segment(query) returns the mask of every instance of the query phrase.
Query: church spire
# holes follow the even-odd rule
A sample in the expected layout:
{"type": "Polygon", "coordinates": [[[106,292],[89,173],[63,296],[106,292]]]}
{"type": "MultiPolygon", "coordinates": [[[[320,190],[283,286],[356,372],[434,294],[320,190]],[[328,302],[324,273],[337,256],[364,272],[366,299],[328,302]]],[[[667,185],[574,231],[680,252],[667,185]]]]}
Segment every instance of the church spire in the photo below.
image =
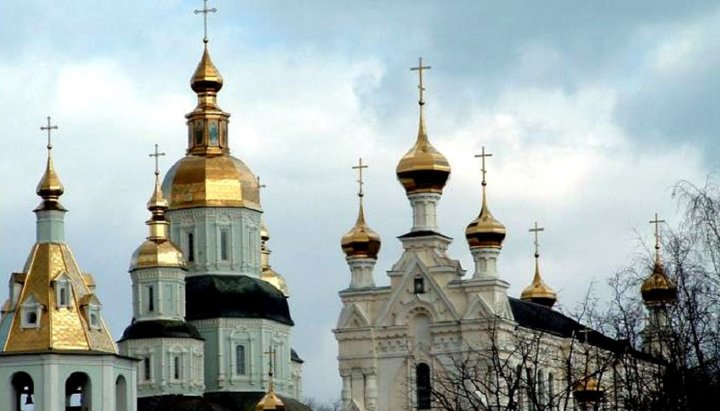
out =
{"type": "Polygon", "coordinates": [[[666,303],[672,303],[676,301],[677,297],[677,286],[670,280],[665,272],[664,267],[662,263],[660,249],[660,224],[665,222],[665,220],[659,220],[657,212],[654,219],[649,222],[655,225],[655,252],[653,269],[649,277],[643,283],[641,287],[641,295],[646,305],[660,305],[666,303]]]}
{"type": "Polygon", "coordinates": [[[355,225],[342,237],[341,244],[342,248],[346,255],[347,259],[366,258],[376,260],[381,245],[380,236],[369,227],[365,221],[363,201],[364,196],[363,187],[363,169],[369,167],[362,162],[362,158],[360,158],[357,165],[351,168],[358,170],[359,177],[357,181],[359,186],[358,193],[358,214],[355,225]]]}
{"type": "Polygon", "coordinates": [[[47,125],[39,128],[47,133],[47,158],[46,169],[37,186],[36,193],[44,200],[35,211],[46,210],[65,210],[59,202],[59,198],[64,192],[64,187],[59,178],[54,168],[52,156],[52,131],[58,129],[58,125],[51,125],[51,116],[47,116],[47,125]]]}
{"type": "Polygon", "coordinates": [[[534,234],[535,255],[535,271],[532,283],[522,291],[521,298],[522,300],[536,303],[550,308],[557,302],[557,294],[548,286],[542,280],[539,267],[539,256],[540,258],[538,236],[539,232],[544,231],[544,228],[538,226],[537,222],[535,222],[534,227],[528,230],[534,234]]]}
{"type": "Polygon", "coordinates": [[[207,14],[217,12],[217,8],[207,8],[207,0],[204,0],[204,7],[200,10],[195,10],[195,14],[202,14],[204,23],[203,54],[191,79],[191,88],[197,94],[198,100],[196,108],[190,113],[186,115],[188,127],[188,154],[207,156],[211,156],[229,153],[227,138],[227,128],[230,115],[221,110],[217,104],[217,94],[223,86],[223,78],[213,63],[208,49],[207,22],[207,14]]]}

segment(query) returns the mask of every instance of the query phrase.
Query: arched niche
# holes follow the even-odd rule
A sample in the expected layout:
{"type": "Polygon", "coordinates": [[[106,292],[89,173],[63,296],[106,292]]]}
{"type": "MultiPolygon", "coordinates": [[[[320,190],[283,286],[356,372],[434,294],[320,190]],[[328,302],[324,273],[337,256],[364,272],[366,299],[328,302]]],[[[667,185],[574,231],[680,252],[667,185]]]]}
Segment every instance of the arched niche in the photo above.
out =
{"type": "Polygon", "coordinates": [[[91,411],[92,409],[91,381],[88,375],[82,372],[74,372],[65,380],[65,411],[91,411]]]}
{"type": "Polygon", "coordinates": [[[116,380],[115,387],[115,397],[116,411],[128,411],[128,396],[127,383],[125,378],[123,375],[119,375],[116,380]]]}
{"type": "Polygon", "coordinates": [[[12,411],[29,411],[34,409],[34,382],[31,376],[25,372],[17,372],[11,376],[11,393],[10,401],[11,401],[9,409],[12,411]]]}

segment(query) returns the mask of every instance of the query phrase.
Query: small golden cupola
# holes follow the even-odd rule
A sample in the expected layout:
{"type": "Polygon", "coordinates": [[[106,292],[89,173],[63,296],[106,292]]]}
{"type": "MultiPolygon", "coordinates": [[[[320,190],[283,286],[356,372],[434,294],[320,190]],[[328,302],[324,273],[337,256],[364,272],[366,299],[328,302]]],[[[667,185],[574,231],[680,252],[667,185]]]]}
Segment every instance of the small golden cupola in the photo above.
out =
{"type": "Polygon", "coordinates": [[[649,222],[655,224],[655,258],[652,272],[649,277],[644,280],[641,287],[641,295],[646,305],[663,304],[674,303],[677,299],[677,288],[673,281],[666,275],[660,254],[660,239],[659,224],[665,220],[659,220],[657,213],[654,220],[649,222]]]}
{"type": "Polygon", "coordinates": [[[367,167],[360,158],[357,166],[352,167],[358,170],[359,174],[358,182],[359,186],[358,196],[359,202],[358,216],[355,225],[341,238],[341,247],[348,260],[353,259],[371,259],[376,260],[381,246],[380,236],[368,226],[365,220],[364,214],[363,197],[364,199],[362,170],[367,167]]]}
{"type": "Polygon", "coordinates": [[[534,227],[528,231],[535,233],[535,255],[535,271],[532,283],[522,291],[521,296],[522,300],[531,302],[551,308],[557,302],[557,295],[550,287],[545,284],[540,275],[539,262],[539,247],[538,234],[540,231],[544,231],[544,228],[539,228],[536,221],[534,227]]]}
{"type": "Polygon", "coordinates": [[[486,177],[485,158],[493,155],[485,152],[485,147],[482,147],[482,153],[475,157],[480,157],[482,162],[482,204],[480,213],[476,219],[469,223],[465,231],[465,236],[471,250],[473,249],[490,248],[500,249],[506,236],[506,227],[496,219],[490,211],[487,202],[487,195],[486,188],[487,184],[486,177]]]}
{"type": "Polygon", "coordinates": [[[147,208],[151,213],[151,217],[146,223],[149,228],[149,234],[146,240],[136,249],[131,258],[130,271],[143,268],[156,267],[174,267],[185,268],[185,264],[183,256],[180,250],[169,240],[168,233],[169,222],[166,220],[165,212],[168,208],[168,203],[164,197],[160,185],[159,170],[157,158],[165,153],[158,153],[158,146],[156,143],[155,148],[155,153],[150,155],[156,157],[155,182],[153,192],[147,204],[147,208]]]}
{"type": "Polygon", "coordinates": [[[199,207],[244,207],[260,210],[259,185],[256,177],[242,161],[230,155],[228,140],[228,127],[230,114],[223,111],[217,104],[217,95],[223,85],[223,79],[210,57],[207,36],[204,41],[203,54],[190,82],[191,88],[197,95],[197,107],[186,115],[188,130],[188,142],[186,156],[176,163],[167,174],[163,186],[171,210],[199,207]]]}
{"type": "Polygon", "coordinates": [[[268,378],[269,381],[267,393],[260,399],[256,406],[256,411],[283,411],[287,408],[282,400],[275,392],[273,376],[274,376],[275,349],[271,347],[269,354],[270,358],[268,378]]]}
{"type": "Polygon", "coordinates": [[[270,238],[269,232],[265,223],[264,220],[261,220],[260,237],[261,235],[261,279],[269,283],[284,294],[287,298],[289,295],[289,289],[286,281],[283,276],[272,269],[269,259],[271,252],[267,243],[270,238]]]}
{"type": "Polygon", "coordinates": [[[420,57],[419,66],[411,69],[419,72],[419,126],[417,138],[414,145],[401,159],[396,168],[396,175],[408,195],[419,193],[434,193],[441,194],[451,172],[450,166],[447,160],[429,141],[424,116],[424,108],[425,102],[424,98],[423,71],[431,68],[423,65],[420,57]]]}

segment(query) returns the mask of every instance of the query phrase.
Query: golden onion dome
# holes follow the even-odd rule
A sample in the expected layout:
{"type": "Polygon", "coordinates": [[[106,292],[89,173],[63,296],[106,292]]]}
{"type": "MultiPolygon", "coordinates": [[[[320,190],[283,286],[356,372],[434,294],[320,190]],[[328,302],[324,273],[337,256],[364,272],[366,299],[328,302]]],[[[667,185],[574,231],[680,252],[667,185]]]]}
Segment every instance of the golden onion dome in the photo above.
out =
{"type": "Polygon", "coordinates": [[[486,196],[486,184],[483,180],[483,197],[481,211],[479,215],[476,219],[469,223],[465,231],[466,239],[471,249],[480,248],[495,248],[500,249],[506,236],[506,229],[504,225],[494,218],[487,205],[486,196]]]}
{"type": "Polygon", "coordinates": [[[156,171],[156,179],[153,192],[147,204],[147,208],[152,213],[151,217],[146,223],[149,228],[149,234],[147,238],[134,252],[131,258],[130,271],[142,268],[157,267],[175,267],[185,269],[185,264],[183,256],[179,249],[172,244],[168,237],[168,228],[169,224],[165,216],[165,212],[168,208],[168,204],[164,197],[159,185],[159,173],[156,171]]]}
{"type": "Polygon", "coordinates": [[[269,283],[284,294],[287,298],[289,295],[289,289],[286,281],[283,276],[276,272],[270,267],[263,267],[261,275],[261,279],[269,283]]]}
{"type": "Polygon", "coordinates": [[[203,55],[191,79],[191,87],[196,93],[209,92],[217,92],[222,88],[223,82],[223,78],[213,63],[208,50],[207,43],[205,43],[203,55]]]}
{"type": "Polygon", "coordinates": [[[278,411],[285,410],[286,408],[283,401],[281,399],[276,393],[275,395],[274,389],[271,387],[268,393],[265,394],[258,403],[256,407],[256,411],[264,411],[273,410],[278,411]]]}
{"type": "Polygon", "coordinates": [[[170,209],[180,209],[198,207],[245,207],[260,210],[259,191],[259,185],[255,176],[242,161],[226,154],[212,156],[208,155],[187,155],[176,163],[169,171],[163,183],[163,191],[168,199],[170,209]]]}
{"type": "Polygon", "coordinates": [[[657,258],[656,260],[651,275],[643,281],[641,288],[641,294],[644,301],[649,304],[658,303],[671,303],[676,301],[677,295],[677,287],[668,277],[665,272],[661,262],[657,258]]]}
{"type": "Polygon", "coordinates": [[[557,302],[557,295],[550,287],[545,284],[540,275],[539,264],[539,254],[535,253],[536,262],[535,263],[535,274],[532,283],[521,292],[521,300],[536,303],[550,308],[557,302]]]}
{"type": "Polygon", "coordinates": [[[44,199],[49,200],[57,200],[64,192],[64,188],[54,168],[52,157],[48,156],[46,167],[46,169],[37,186],[36,191],[37,194],[44,199]]]}
{"type": "Polygon", "coordinates": [[[450,166],[446,158],[436,149],[431,144],[428,139],[421,103],[421,109],[419,129],[417,139],[415,144],[401,159],[396,168],[396,174],[400,182],[403,186],[407,194],[422,193],[428,192],[433,193],[441,193],[449,177],[451,171],[450,166]]]}
{"type": "Polygon", "coordinates": [[[365,258],[376,259],[381,246],[380,236],[369,227],[365,221],[363,206],[361,202],[356,223],[341,239],[341,247],[347,258],[365,258]]]}

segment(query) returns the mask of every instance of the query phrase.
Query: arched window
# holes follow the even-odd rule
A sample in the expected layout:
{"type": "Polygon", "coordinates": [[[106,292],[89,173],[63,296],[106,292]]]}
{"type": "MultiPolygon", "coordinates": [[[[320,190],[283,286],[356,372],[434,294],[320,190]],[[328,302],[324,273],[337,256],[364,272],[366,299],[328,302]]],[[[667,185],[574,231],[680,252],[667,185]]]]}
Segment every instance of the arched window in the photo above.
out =
{"type": "Polygon", "coordinates": [[[34,398],[33,399],[34,391],[34,384],[31,376],[24,372],[17,372],[11,377],[12,390],[13,392],[11,398],[10,411],[28,411],[33,410],[34,398]]]}
{"type": "Polygon", "coordinates": [[[65,383],[65,397],[66,411],[73,411],[77,410],[88,411],[92,411],[91,382],[87,374],[80,372],[75,372],[68,377],[65,383]]]}
{"type": "Polygon", "coordinates": [[[552,411],[554,411],[558,408],[556,406],[557,402],[555,398],[554,383],[554,378],[553,373],[549,373],[548,375],[547,382],[548,402],[549,406],[548,409],[552,411]]]}
{"type": "Polygon", "coordinates": [[[416,383],[417,405],[418,410],[431,409],[431,382],[430,367],[424,363],[419,363],[416,368],[416,383]]]}
{"type": "Polygon", "coordinates": [[[181,377],[181,359],[179,355],[175,355],[173,359],[173,378],[178,381],[181,377]]]}
{"type": "Polygon", "coordinates": [[[142,361],[143,365],[143,380],[146,381],[151,381],[152,377],[152,364],[151,359],[149,356],[145,357],[144,357],[142,361]]]}
{"type": "Polygon", "coordinates": [[[115,387],[115,397],[116,411],[127,411],[127,405],[128,401],[127,396],[127,384],[124,376],[121,375],[117,377],[115,387]]]}
{"type": "Polygon", "coordinates": [[[56,306],[59,310],[59,308],[66,308],[70,306],[70,294],[71,281],[67,274],[63,273],[54,280],[54,286],[56,294],[56,306]]]}

